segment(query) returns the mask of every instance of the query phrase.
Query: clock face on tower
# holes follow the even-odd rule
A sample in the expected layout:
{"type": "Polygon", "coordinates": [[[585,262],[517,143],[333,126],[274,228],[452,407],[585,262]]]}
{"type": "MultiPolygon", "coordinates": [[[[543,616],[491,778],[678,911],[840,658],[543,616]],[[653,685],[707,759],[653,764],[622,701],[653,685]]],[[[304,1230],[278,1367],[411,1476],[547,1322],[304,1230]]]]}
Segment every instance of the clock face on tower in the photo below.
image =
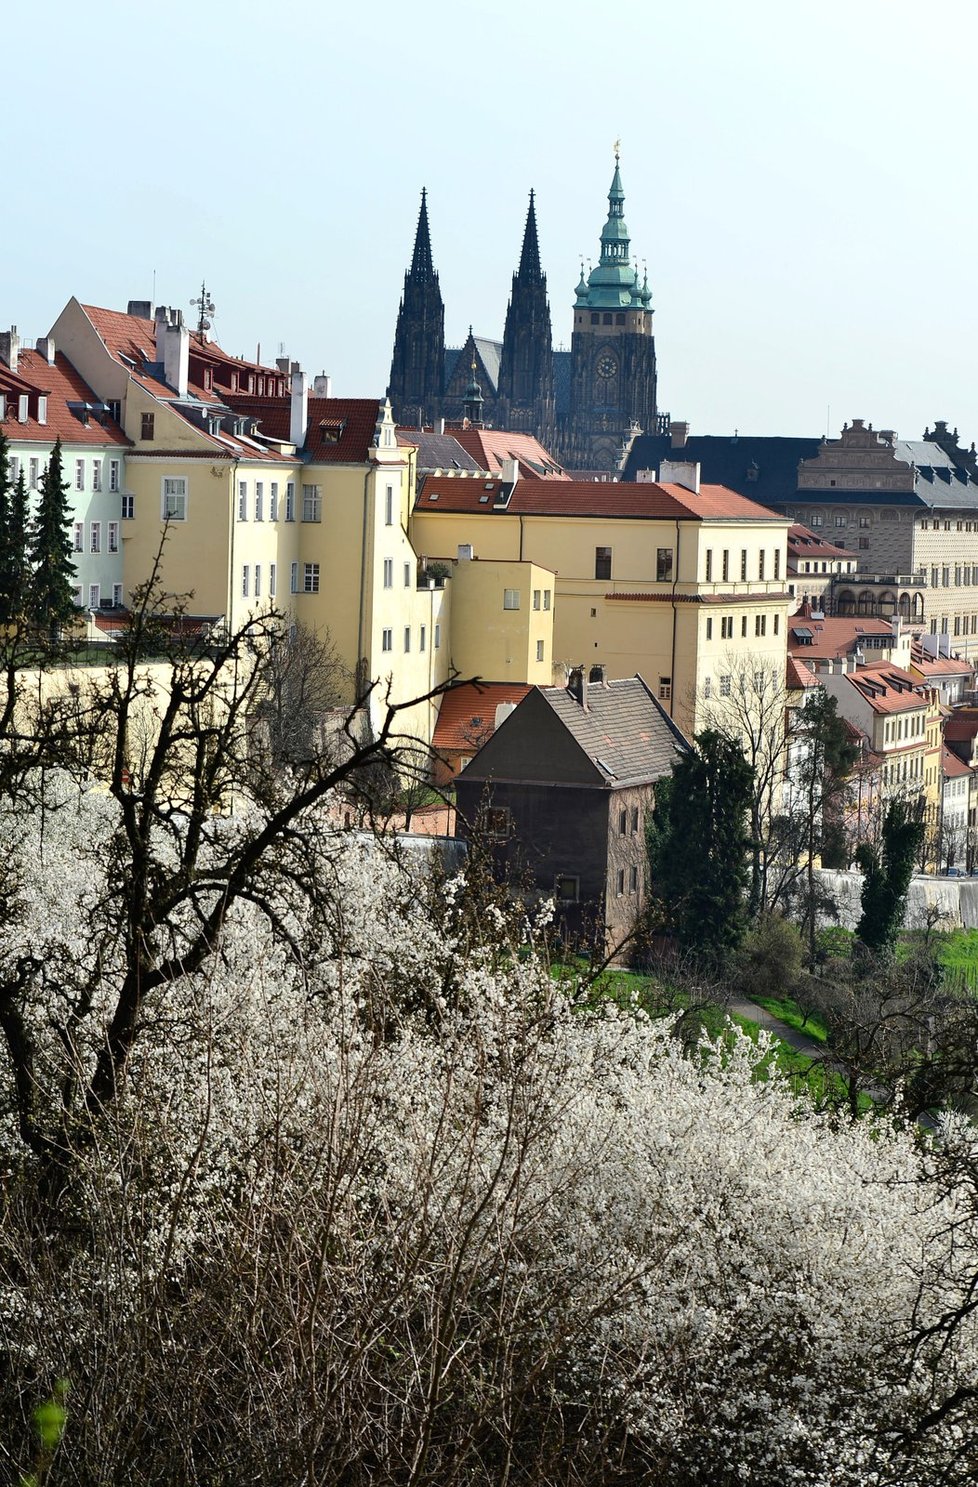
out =
{"type": "Polygon", "coordinates": [[[616,360],[609,354],[605,353],[599,360],[596,367],[597,375],[603,379],[607,380],[613,378],[616,374],[618,370],[616,360]]]}

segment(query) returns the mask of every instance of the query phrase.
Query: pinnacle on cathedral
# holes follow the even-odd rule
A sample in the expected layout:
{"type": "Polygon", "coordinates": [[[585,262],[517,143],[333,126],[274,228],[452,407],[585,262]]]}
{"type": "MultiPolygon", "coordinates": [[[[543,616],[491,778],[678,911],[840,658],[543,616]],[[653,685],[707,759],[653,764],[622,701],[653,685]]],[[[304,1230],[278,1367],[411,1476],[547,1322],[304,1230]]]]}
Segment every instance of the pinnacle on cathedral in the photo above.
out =
{"type": "Polygon", "coordinates": [[[535,434],[547,448],[553,447],[556,431],[551,323],[545,276],[541,269],[535,206],[535,193],[531,190],[518,272],[513,276],[511,296],[507,310],[500,362],[497,415],[502,426],[535,434]]]}
{"type": "Polygon", "coordinates": [[[405,275],[403,293],[399,307],[388,390],[395,418],[399,423],[420,423],[439,417],[444,389],[444,308],[432,255],[426,196],[423,188],[411,266],[405,275]]]}

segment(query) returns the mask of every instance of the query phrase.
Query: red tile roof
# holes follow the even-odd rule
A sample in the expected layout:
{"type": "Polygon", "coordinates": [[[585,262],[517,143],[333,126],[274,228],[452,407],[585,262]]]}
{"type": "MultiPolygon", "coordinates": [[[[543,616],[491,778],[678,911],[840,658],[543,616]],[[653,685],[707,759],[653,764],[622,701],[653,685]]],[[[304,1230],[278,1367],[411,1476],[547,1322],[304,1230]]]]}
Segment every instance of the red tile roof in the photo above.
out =
{"type": "Polygon", "coordinates": [[[674,592],[670,590],[666,592],[639,591],[609,592],[603,596],[608,601],[655,603],[681,603],[715,605],[726,607],[750,603],[783,602],[789,597],[786,591],[778,590],[750,592],[727,592],[711,594],[674,592]]]}
{"type": "Polygon", "coordinates": [[[697,494],[678,484],[643,482],[598,483],[567,480],[519,480],[505,506],[495,504],[506,499],[501,481],[457,476],[430,476],[425,479],[416,501],[416,511],[446,510],[455,513],[487,513],[503,510],[508,514],[594,518],[784,521],[777,513],[721,486],[703,485],[697,494]]]}
{"type": "Polygon", "coordinates": [[[892,645],[892,628],[889,622],[856,617],[830,617],[819,620],[797,613],[790,617],[788,623],[788,648],[793,651],[803,650],[803,659],[833,659],[846,656],[869,637],[887,641],[887,646],[871,647],[874,651],[892,645]],[[799,634],[806,630],[811,637],[811,643],[799,634]]]}
{"type": "Polygon", "coordinates": [[[786,685],[789,690],[801,690],[821,685],[818,679],[808,666],[793,656],[789,654],[787,658],[786,685]]]}
{"type": "MultiPolygon", "coordinates": [[[[306,435],[304,449],[314,463],[364,463],[372,446],[377,423],[381,415],[382,403],[376,399],[310,398],[308,402],[306,435]]],[[[286,443],[290,438],[291,397],[265,397],[228,393],[225,400],[235,410],[258,419],[260,435],[286,443]]]]}
{"type": "Polygon", "coordinates": [[[438,753],[475,752],[494,733],[496,708],[503,703],[518,703],[531,689],[530,685],[498,682],[471,682],[454,687],[443,695],[439,714],[432,741],[433,747],[438,753]]]}
{"type": "Polygon", "coordinates": [[[788,530],[788,546],[789,562],[793,559],[833,559],[858,560],[858,554],[830,541],[803,525],[795,523],[788,530]]]}
{"type": "Polygon", "coordinates": [[[974,668],[969,661],[955,657],[930,657],[922,648],[919,643],[915,642],[911,645],[912,665],[927,677],[953,676],[958,677],[971,675],[974,668]]]}
{"type": "Polygon", "coordinates": [[[520,478],[569,480],[570,478],[550,453],[531,435],[506,430],[453,427],[450,432],[471,457],[477,461],[481,469],[493,472],[501,471],[503,460],[513,458],[518,460],[520,478]]]}
{"type": "Polygon", "coordinates": [[[876,713],[898,713],[921,710],[928,705],[927,698],[916,689],[920,684],[907,672],[897,667],[884,664],[878,667],[861,668],[857,671],[846,673],[847,680],[876,713]]]}
{"type": "Polygon", "coordinates": [[[958,778],[972,774],[970,766],[961,760],[947,747],[942,745],[942,773],[945,778],[958,778]]]}
{"type": "Polygon", "coordinates": [[[91,413],[87,425],[68,407],[69,403],[99,404],[99,398],[62,353],[57,352],[53,364],[34,350],[22,350],[19,357],[18,376],[11,380],[30,390],[30,410],[33,416],[23,423],[18,420],[18,403],[8,395],[6,415],[2,426],[8,440],[36,443],[50,449],[59,436],[65,444],[101,447],[108,446],[127,447],[129,443],[120,426],[106,414],[101,420],[91,413]],[[42,424],[36,419],[38,394],[48,395],[47,422],[42,424]]]}

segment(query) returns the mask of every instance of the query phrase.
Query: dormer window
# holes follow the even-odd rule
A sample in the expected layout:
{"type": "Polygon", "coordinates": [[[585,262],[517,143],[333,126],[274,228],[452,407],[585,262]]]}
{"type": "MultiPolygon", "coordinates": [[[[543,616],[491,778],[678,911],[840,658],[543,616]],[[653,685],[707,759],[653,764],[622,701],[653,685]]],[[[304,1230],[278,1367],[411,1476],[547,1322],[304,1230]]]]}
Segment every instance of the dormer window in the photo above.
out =
{"type": "Polygon", "coordinates": [[[338,443],[343,433],[345,426],[345,420],[323,419],[320,423],[321,443],[334,445],[338,443]]]}
{"type": "Polygon", "coordinates": [[[29,412],[29,399],[27,394],[21,394],[18,399],[18,420],[22,423],[28,422],[29,412]]]}
{"type": "Polygon", "coordinates": [[[47,424],[48,408],[48,397],[41,394],[38,398],[38,405],[37,420],[39,424],[47,424]]]}

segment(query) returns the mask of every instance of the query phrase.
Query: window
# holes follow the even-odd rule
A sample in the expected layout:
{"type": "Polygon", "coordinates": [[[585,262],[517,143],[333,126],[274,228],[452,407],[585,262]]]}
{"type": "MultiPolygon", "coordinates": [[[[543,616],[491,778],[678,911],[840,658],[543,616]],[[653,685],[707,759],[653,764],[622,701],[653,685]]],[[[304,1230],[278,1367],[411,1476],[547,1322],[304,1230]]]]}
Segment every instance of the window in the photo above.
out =
{"type": "Polygon", "coordinates": [[[865,515],[860,515],[858,522],[859,528],[864,529],[868,529],[871,524],[871,520],[869,516],[865,515]]]}
{"type": "Polygon", "coordinates": [[[393,559],[388,558],[383,561],[383,588],[390,589],[393,585],[393,559]]]}
{"type": "Polygon", "coordinates": [[[595,552],[595,580],[610,580],[612,567],[612,549],[608,547],[596,547],[595,552]]]}
{"type": "Polygon", "coordinates": [[[729,550],[723,550],[722,555],[722,581],[725,582],[729,581],[729,550]]]}
{"type": "Polygon", "coordinates": [[[776,637],[779,633],[779,624],[780,616],[776,613],[773,617],[773,633],[776,637]]]}
{"type": "Polygon", "coordinates": [[[243,597],[248,597],[250,586],[250,568],[247,564],[242,567],[242,576],[241,593],[243,597]]]}
{"type": "Polygon", "coordinates": [[[747,635],[748,617],[744,614],[741,619],[741,637],[745,639],[747,635]]]}
{"type": "Polygon", "coordinates": [[[163,482],[163,492],[162,515],[164,521],[186,521],[187,501],[187,481],[185,477],[164,477],[163,482]]]}
{"type": "Polygon", "coordinates": [[[950,569],[947,565],[942,568],[942,586],[946,587],[950,586],[950,569]]]}
{"type": "Polygon", "coordinates": [[[939,571],[937,567],[931,567],[931,586],[935,588],[939,586],[939,571]]]}
{"type": "Polygon", "coordinates": [[[102,464],[100,459],[96,458],[93,462],[92,471],[92,490],[97,493],[102,491],[102,464]]]}
{"type": "Polygon", "coordinates": [[[629,893],[635,893],[638,891],[638,869],[637,865],[632,865],[629,870],[629,893]]]}
{"type": "Polygon", "coordinates": [[[254,567],[254,597],[257,599],[261,597],[261,582],[262,578],[261,565],[256,563],[254,567]]]}
{"type": "Polygon", "coordinates": [[[731,694],[731,676],[729,674],[720,676],[720,695],[728,698],[731,694]]]}
{"type": "Polygon", "coordinates": [[[823,523],[823,515],[820,513],[812,513],[810,520],[810,525],[813,529],[822,527],[823,523]]]}
{"type": "Polygon", "coordinates": [[[711,617],[706,619],[706,639],[711,641],[713,632],[713,619],[711,617]]]}
{"type": "Polygon", "coordinates": [[[269,594],[273,599],[276,595],[277,589],[277,566],[274,562],[269,565],[269,594]]]}
{"type": "Polygon", "coordinates": [[[627,833],[628,817],[627,809],[621,809],[619,813],[618,824],[618,833],[623,836],[627,833]]]}
{"type": "Polygon", "coordinates": [[[248,516],[247,505],[247,481],[240,481],[238,485],[238,517],[239,521],[246,521],[248,516]]]}
{"type": "Polygon", "coordinates": [[[712,694],[712,679],[708,676],[704,679],[703,686],[703,695],[704,699],[709,700],[712,694]]]}
{"type": "Polygon", "coordinates": [[[124,600],[124,595],[123,586],[120,582],[113,585],[113,593],[112,598],[113,606],[117,608],[122,607],[124,600]]]}
{"type": "Polygon", "coordinates": [[[780,558],[781,554],[780,549],[776,548],[774,551],[774,569],[773,576],[775,580],[780,580],[780,558]]]}
{"type": "Polygon", "coordinates": [[[141,439],[144,441],[154,441],[155,414],[151,412],[143,412],[141,416],[141,439]]]}
{"type": "Polygon", "coordinates": [[[392,651],[393,646],[392,635],[393,633],[391,628],[385,628],[382,632],[382,651],[387,652],[392,651]]]}
{"type": "Polygon", "coordinates": [[[318,593],[320,585],[320,563],[306,562],[303,566],[303,593],[318,593]]]}
{"type": "Polygon", "coordinates": [[[520,592],[518,589],[504,588],[503,610],[519,610],[520,606],[520,592]]]}
{"type": "Polygon", "coordinates": [[[847,522],[847,517],[843,514],[836,514],[835,519],[835,525],[837,528],[846,526],[847,522]]]}
{"type": "Polygon", "coordinates": [[[100,586],[97,582],[89,585],[88,594],[88,607],[93,610],[100,608],[100,586]]]}
{"type": "Polygon", "coordinates": [[[671,677],[665,676],[659,676],[658,694],[659,700],[671,700],[671,677]]]}
{"type": "Polygon", "coordinates": [[[321,487],[317,485],[308,485],[304,484],[302,489],[303,499],[302,521],[307,522],[319,522],[321,518],[321,487]]]}
{"type": "Polygon", "coordinates": [[[278,482],[274,481],[270,483],[270,499],[269,520],[272,522],[277,522],[279,518],[279,487],[278,482]]]}
{"type": "Polygon", "coordinates": [[[109,466],[109,490],[114,493],[118,492],[120,488],[120,461],[116,459],[111,459],[109,466]]]}
{"type": "Polygon", "coordinates": [[[954,582],[955,586],[961,586],[961,565],[955,565],[955,573],[954,582]]]}
{"type": "Polygon", "coordinates": [[[758,559],[758,577],[761,582],[765,579],[765,559],[766,555],[763,549],[759,552],[758,559]]]}
{"type": "Polygon", "coordinates": [[[119,523],[111,520],[108,524],[108,551],[116,554],[119,550],[119,523]]]}
{"type": "Polygon", "coordinates": [[[20,462],[19,458],[15,456],[9,456],[8,461],[8,467],[9,479],[12,484],[17,482],[19,476],[20,462]]]}
{"type": "Polygon", "coordinates": [[[434,629],[434,648],[436,649],[440,648],[441,634],[441,630],[440,623],[436,623],[434,629]]]}
{"type": "Polygon", "coordinates": [[[411,566],[409,562],[405,562],[403,566],[404,580],[404,585],[406,588],[411,586],[411,566]]]}
{"type": "Polygon", "coordinates": [[[733,639],[733,617],[721,617],[721,639],[733,639]]]}
{"type": "Polygon", "coordinates": [[[29,461],[29,487],[33,489],[37,487],[39,476],[39,461],[37,457],[32,457],[29,461]]]}
{"type": "Polygon", "coordinates": [[[294,594],[298,592],[298,571],[299,567],[298,562],[294,561],[290,565],[290,591],[294,594]]]}
{"type": "Polygon", "coordinates": [[[870,541],[868,537],[864,536],[860,536],[858,539],[858,546],[859,550],[868,550],[870,546],[870,541]]]}
{"type": "Polygon", "coordinates": [[[616,881],[616,895],[621,897],[624,893],[625,883],[625,871],[623,867],[617,870],[616,881]]]}
{"type": "Polygon", "coordinates": [[[101,523],[97,521],[90,522],[90,552],[94,554],[100,553],[101,549],[101,523]]]}
{"type": "Polygon", "coordinates": [[[393,486],[387,485],[385,495],[385,525],[389,526],[393,525],[393,486]]]}
{"type": "Polygon", "coordinates": [[[762,614],[758,614],[755,618],[755,637],[764,637],[766,633],[766,615],[762,614]]]}
{"type": "Polygon", "coordinates": [[[536,656],[537,662],[544,662],[544,640],[541,639],[536,641],[536,656]]]}
{"type": "Polygon", "coordinates": [[[419,651],[423,653],[426,651],[426,627],[423,623],[419,628],[419,651]]]}
{"type": "Polygon", "coordinates": [[[543,590],[543,607],[544,611],[549,611],[551,607],[551,590],[543,590]]]}
{"type": "Polygon", "coordinates": [[[74,551],[81,552],[84,550],[84,522],[76,522],[74,525],[74,551]]]}
{"type": "Polygon", "coordinates": [[[538,611],[541,609],[541,590],[533,590],[532,597],[532,606],[533,610],[538,611]]]}
{"type": "Polygon", "coordinates": [[[579,878],[571,875],[559,875],[555,880],[555,896],[558,902],[565,903],[577,902],[579,898],[579,878]]]}
{"type": "Polygon", "coordinates": [[[672,580],[673,570],[673,549],[661,549],[657,550],[656,571],[656,581],[661,582],[668,582],[672,580]]]}
{"type": "Polygon", "coordinates": [[[705,553],[705,580],[708,582],[712,581],[712,576],[713,556],[712,549],[707,549],[705,553]]]}
{"type": "Polygon", "coordinates": [[[630,828],[633,835],[638,833],[639,827],[639,808],[636,806],[631,809],[631,823],[630,828]]]}
{"type": "Polygon", "coordinates": [[[748,559],[748,550],[741,550],[740,575],[741,581],[746,581],[747,577],[748,559]]]}
{"type": "Polygon", "coordinates": [[[131,494],[123,494],[121,500],[121,518],[124,520],[132,520],[134,517],[134,496],[131,494]]]}
{"type": "Polygon", "coordinates": [[[404,653],[409,653],[411,649],[411,630],[409,626],[405,626],[403,634],[403,645],[404,653]]]}
{"type": "Polygon", "coordinates": [[[75,463],[75,489],[80,491],[84,489],[85,467],[85,463],[84,459],[77,459],[75,463]]]}
{"type": "Polygon", "coordinates": [[[295,519],[295,483],[291,481],[286,483],[286,505],[285,520],[292,523],[295,519]]]}
{"type": "Polygon", "coordinates": [[[81,607],[83,603],[83,589],[81,584],[72,585],[73,602],[77,607],[81,607]]]}
{"type": "Polygon", "coordinates": [[[255,521],[260,522],[264,520],[264,483],[260,481],[256,481],[255,492],[255,521]]]}

